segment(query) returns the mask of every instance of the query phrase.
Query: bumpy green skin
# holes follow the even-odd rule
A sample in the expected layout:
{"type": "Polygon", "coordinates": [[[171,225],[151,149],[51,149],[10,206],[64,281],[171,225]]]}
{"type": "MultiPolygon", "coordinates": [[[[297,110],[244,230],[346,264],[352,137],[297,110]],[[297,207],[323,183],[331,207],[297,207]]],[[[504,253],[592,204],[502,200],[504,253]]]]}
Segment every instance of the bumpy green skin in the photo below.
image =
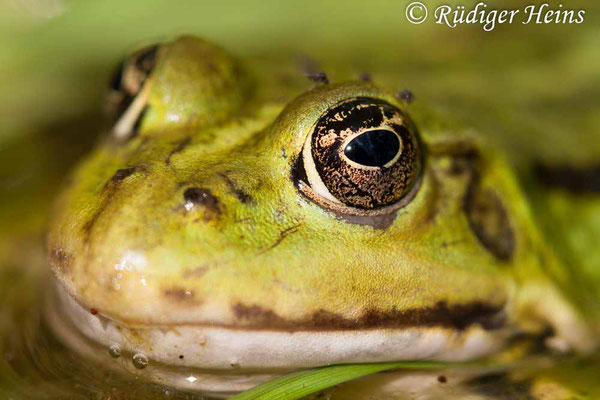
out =
{"type": "MultiPolygon", "coordinates": [[[[132,326],[187,323],[218,325],[240,328],[333,329],[342,325],[346,329],[403,324],[402,315],[416,315],[443,305],[449,309],[479,305],[495,309],[505,307],[506,325],[533,332],[542,331],[548,324],[574,348],[590,349],[592,340],[588,328],[555,287],[569,280],[538,233],[528,206],[505,160],[480,143],[478,135],[416,104],[408,110],[418,128],[424,147],[425,166],[418,192],[408,205],[384,218],[350,218],[322,208],[299,193],[292,172],[308,134],[319,116],[339,101],[359,96],[379,97],[404,110],[407,106],[387,91],[370,83],[352,82],[321,85],[301,94],[296,83],[273,85],[273,77],[244,69],[219,49],[198,39],[184,38],[160,48],[157,66],[147,82],[150,86],[149,107],[137,136],[124,143],[107,138],[77,169],[57,202],[48,238],[48,249],[54,272],[80,304],[132,326]],[[494,232],[497,217],[508,224],[514,245],[507,257],[500,257],[481,243],[481,235],[470,226],[465,204],[469,194],[487,193],[496,199],[490,219],[484,218],[482,225],[494,232]],[[184,192],[194,186],[208,194],[203,203],[185,208],[184,192]]],[[[491,242],[506,240],[506,236],[492,232],[491,242]]]]}

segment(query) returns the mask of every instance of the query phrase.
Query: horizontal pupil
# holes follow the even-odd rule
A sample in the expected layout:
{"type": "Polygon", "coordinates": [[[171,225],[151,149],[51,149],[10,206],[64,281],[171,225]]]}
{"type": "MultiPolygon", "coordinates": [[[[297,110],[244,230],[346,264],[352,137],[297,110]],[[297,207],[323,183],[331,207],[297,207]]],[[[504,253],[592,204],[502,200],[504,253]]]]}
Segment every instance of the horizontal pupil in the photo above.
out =
{"type": "Polygon", "coordinates": [[[344,149],[344,153],[347,158],[354,162],[364,166],[377,167],[381,167],[394,159],[400,148],[400,144],[398,136],[390,130],[379,129],[365,132],[351,140],[344,149]]]}

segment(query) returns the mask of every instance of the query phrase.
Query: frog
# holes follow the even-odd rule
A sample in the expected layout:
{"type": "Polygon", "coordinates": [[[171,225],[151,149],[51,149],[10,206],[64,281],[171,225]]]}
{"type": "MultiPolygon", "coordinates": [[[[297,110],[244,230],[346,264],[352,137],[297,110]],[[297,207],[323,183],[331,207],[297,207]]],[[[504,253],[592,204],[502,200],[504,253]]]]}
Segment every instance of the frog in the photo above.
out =
{"type": "Polygon", "coordinates": [[[334,83],[323,73],[311,73],[312,87],[301,89],[307,77],[284,80],[265,71],[254,70],[213,43],[185,35],[168,43],[143,48],[124,61],[112,82],[108,105],[116,111],[116,122],[91,153],[72,172],[54,205],[47,235],[47,253],[57,289],[48,305],[48,319],[58,337],[76,352],[92,358],[120,357],[112,364],[160,384],[221,397],[237,393],[286,373],[335,364],[422,360],[457,362],[477,360],[499,352],[521,337],[542,338],[544,346],[564,353],[591,354],[597,347],[599,329],[595,299],[583,296],[577,283],[586,280],[563,263],[540,225],[516,174],[500,150],[488,145],[478,132],[420,102],[363,77],[334,83]]]}

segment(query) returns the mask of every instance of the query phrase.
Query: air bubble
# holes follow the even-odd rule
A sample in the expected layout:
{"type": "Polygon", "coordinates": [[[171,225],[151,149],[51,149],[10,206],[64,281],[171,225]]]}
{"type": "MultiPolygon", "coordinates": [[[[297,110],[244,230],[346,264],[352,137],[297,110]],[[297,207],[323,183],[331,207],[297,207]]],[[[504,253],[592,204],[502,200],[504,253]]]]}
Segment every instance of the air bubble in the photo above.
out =
{"type": "Polygon", "coordinates": [[[148,357],[143,354],[139,353],[134,355],[132,361],[134,366],[139,369],[143,369],[146,368],[149,362],[148,357]]]}
{"type": "Polygon", "coordinates": [[[118,358],[121,354],[121,349],[119,345],[114,344],[109,347],[109,352],[110,356],[114,358],[118,358]]]}

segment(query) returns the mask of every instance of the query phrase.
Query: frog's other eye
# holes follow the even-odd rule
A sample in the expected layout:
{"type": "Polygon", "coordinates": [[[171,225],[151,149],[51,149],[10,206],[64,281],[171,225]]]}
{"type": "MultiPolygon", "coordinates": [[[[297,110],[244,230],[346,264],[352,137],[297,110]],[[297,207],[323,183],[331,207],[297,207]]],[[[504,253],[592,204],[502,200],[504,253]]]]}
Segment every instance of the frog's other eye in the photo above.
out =
{"type": "Polygon", "coordinates": [[[330,108],[319,118],[304,145],[301,157],[303,171],[302,180],[307,181],[299,184],[300,189],[318,203],[335,208],[341,207],[365,211],[380,209],[397,204],[415,189],[421,170],[421,154],[416,129],[406,114],[388,102],[374,98],[362,97],[345,101],[330,108]]]}
{"type": "Polygon", "coordinates": [[[117,121],[113,128],[113,134],[118,138],[122,139],[133,136],[143,116],[148,98],[148,91],[146,81],[154,68],[158,47],[156,45],[139,50],[124,61],[121,64],[112,77],[110,85],[111,91],[108,97],[108,107],[111,112],[117,115],[117,121]]]}

